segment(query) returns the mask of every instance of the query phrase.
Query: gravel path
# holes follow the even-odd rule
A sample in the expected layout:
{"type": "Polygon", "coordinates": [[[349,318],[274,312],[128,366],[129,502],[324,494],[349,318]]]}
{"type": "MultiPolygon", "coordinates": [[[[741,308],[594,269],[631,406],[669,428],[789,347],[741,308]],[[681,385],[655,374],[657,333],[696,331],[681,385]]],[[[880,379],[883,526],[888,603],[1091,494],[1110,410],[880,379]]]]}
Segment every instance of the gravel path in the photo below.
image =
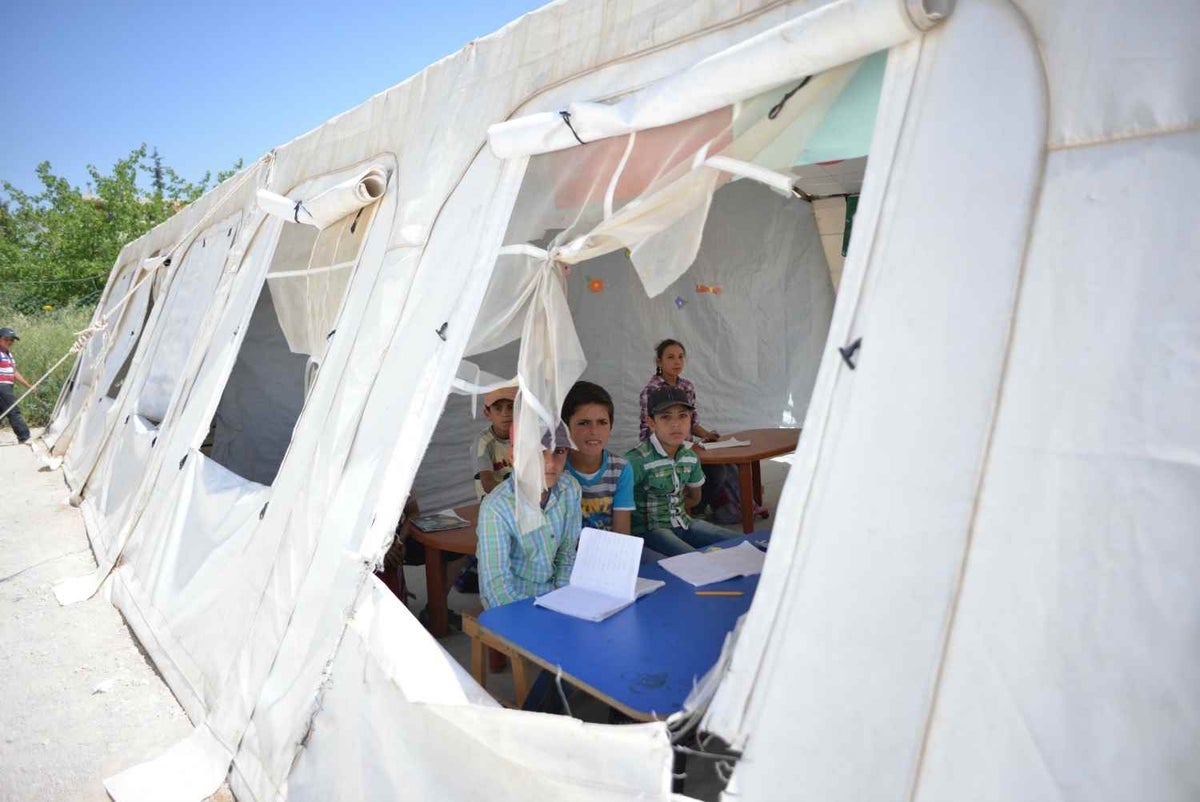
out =
{"type": "Polygon", "coordinates": [[[64,609],[55,601],[51,585],[60,578],[84,574],[95,568],[80,512],[67,504],[68,490],[60,472],[41,472],[30,448],[18,445],[7,426],[0,433],[0,498],[5,508],[0,517],[0,707],[0,798],[8,802],[58,800],[65,802],[107,800],[103,779],[159,754],[192,731],[189,721],[103,592],[85,602],[64,609]]]}

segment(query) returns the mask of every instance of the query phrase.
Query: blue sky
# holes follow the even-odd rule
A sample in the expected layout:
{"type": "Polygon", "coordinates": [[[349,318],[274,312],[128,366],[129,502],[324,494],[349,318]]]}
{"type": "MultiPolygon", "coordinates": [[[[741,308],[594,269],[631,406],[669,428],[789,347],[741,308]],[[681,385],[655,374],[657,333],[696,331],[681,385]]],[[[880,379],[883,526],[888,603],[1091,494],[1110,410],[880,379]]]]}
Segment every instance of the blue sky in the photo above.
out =
{"type": "Polygon", "coordinates": [[[0,56],[4,63],[0,92],[0,177],[28,191],[38,188],[34,168],[44,159],[74,184],[84,186],[89,162],[104,171],[142,142],[157,148],[167,164],[189,180],[231,165],[239,156],[248,162],[416,72],[469,42],[544,4],[544,0],[429,0],[425,2],[302,1],[118,2],[3,0],[0,4],[0,56]]]}

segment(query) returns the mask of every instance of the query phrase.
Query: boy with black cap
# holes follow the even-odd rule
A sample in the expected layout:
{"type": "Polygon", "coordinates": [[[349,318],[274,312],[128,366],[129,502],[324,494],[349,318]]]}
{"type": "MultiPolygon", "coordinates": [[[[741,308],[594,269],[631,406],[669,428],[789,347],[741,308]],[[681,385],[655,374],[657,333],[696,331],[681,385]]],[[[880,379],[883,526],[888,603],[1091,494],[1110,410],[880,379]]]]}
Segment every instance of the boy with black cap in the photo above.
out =
{"type": "Polygon", "coordinates": [[[691,432],[692,403],[682,388],[665,385],[654,389],[648,394],[646,421],[651,433],[649,438],[624,455],[633,472],[635,510],[632,517],[632,534],[641,536],[648,548],[668,556],[684,553],[720,542],[734,536],[728,530],[688,515],[687,510],[699,502],[705,478],[698,457],[686,442],[691,432]]]}
{"type": "Polygon", "coordinates": [[[14,341],[20,340],[13,328],[0,328],[0,414],[8,409],[7,417],[20,443],[26,443],[30,438],[30,431],[16,403],[16,395],[14,389],[14,382],[18,382],[33,391],[33,387],[16,368],[16,361],[11,352],[14,341]]]}
{"type": "MultiPolygon", "coordinates": [[[[564,471],[570,444],[565,426],[558,422],[553,443],[549,431],[541,439],[545,489],[539,502],[547,522],[530,532],[521,532],[517,519],[515,477],[511,474],[484,498],[479,511],[477,531],[477,554],[481,598],[485,607],[490,608],[543,594],[569,583],[581,529],[581,491],[578,482],[564,471]]],[[[518,437],[514,424],[512,442],[518,437]]]]}

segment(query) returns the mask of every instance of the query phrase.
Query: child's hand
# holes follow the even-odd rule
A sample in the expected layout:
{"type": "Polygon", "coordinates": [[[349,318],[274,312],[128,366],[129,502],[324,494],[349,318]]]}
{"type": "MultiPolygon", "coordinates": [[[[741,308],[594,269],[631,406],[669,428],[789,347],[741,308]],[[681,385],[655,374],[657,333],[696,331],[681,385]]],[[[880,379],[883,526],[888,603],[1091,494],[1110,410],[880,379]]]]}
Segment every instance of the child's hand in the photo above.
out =
{"type": "Polygon", "coordinates": [[[717,431],[709,430],[702,440],[705,442],[714,442],[720,439],[720,435],[717,431]]]}

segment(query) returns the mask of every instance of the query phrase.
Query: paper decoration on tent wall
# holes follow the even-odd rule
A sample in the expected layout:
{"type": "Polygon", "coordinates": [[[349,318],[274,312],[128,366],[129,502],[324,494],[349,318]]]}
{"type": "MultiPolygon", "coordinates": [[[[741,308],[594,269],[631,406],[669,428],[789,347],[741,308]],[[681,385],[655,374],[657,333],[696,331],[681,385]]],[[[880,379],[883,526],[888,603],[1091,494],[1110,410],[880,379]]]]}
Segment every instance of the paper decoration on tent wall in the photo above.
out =
{"type": "Polygon", "coordinates": [[[605,288],[603,280],[599,278],[588,277],[588,288],[591,293],[602,293],[605,288]]]}
{"type": "Polygon", "coordinates": [[[712,285],[698,284],[695,291],[699,294],[709,294],[720,295],[723,291],[721,285],[712,285]]]}
{"type": "Polygon", "coordinates": [[[681,296],[676,296],[674,302],[677,308],[678,309],[682,309],[684,305],[688,302],[681,296]]]}

